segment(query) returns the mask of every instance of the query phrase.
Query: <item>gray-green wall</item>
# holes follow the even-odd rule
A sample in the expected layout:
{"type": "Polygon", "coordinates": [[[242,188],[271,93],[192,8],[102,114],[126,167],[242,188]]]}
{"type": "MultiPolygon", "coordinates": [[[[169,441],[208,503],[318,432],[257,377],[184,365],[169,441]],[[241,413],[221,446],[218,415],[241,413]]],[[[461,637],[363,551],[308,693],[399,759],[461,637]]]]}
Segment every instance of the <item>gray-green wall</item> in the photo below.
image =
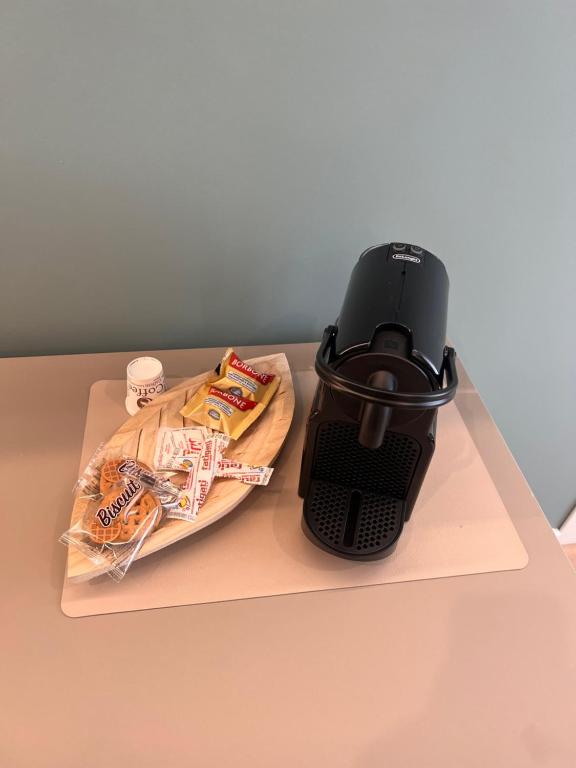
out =
{"type": "Polygon", "coordinates": [[[444,259],[451,277],[450,334],[551,521],[558,524],[576,498],[575,325],[576,248],[576,2],[517,2],[268,0],[0,1],[0,103],[1,214],[0,355],[313,340],[336,315],[353,262],[366,246],[394,238],[423,244],[444,259]]]}

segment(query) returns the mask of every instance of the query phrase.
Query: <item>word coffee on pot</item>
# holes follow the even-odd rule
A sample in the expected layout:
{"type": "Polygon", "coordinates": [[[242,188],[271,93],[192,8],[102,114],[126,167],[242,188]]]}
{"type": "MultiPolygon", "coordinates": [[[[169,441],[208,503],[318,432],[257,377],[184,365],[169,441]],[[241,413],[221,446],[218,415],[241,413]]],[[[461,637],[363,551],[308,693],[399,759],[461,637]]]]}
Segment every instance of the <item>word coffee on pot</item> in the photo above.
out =
{"type": "Polygon", "coordinates": [[[127,394],[125,403],[128,414],[133,415],[141,408],[166,390],[166,386],[162,364],[158,359],[151,357],[140,357],[130,362],[127,367],[127,394]]]}

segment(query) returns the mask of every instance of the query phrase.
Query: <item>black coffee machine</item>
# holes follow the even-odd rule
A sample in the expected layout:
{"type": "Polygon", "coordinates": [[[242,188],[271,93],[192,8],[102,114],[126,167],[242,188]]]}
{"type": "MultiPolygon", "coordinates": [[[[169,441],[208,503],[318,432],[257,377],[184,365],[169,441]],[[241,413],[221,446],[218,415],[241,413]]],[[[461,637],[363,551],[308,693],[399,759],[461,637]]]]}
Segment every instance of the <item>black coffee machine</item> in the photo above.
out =
{"type": "Polygon", "coordinates": [[[353,271],[338,322],[326,328],[314,365],[320,380],[308,420],[298,494],[303,498],[303,529],[314,542],[330,552],[343,557],[363,560],[381,558],[393,552],[405,522],[409,519],[434,450],[437,408],[452,400],[458,387],[454,349],[445,346],[449,281],[444,264],[431,253],[418,246],[398,242],[371,247],[363,253],[353,271]]]}

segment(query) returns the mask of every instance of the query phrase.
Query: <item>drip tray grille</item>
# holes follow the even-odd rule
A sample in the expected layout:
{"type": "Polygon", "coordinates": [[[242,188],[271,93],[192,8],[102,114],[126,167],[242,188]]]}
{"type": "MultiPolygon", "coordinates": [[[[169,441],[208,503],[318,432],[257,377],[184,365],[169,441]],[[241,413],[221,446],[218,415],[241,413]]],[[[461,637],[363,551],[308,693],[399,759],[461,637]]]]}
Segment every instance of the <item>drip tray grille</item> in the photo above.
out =
{"type": "Polygon", "coordinates": [[[304,506],[304,518],[310,534],[327,549],[342,556],[354,559],[372,559],[379,558],[391,553],[402,530],[404,518],[404,500],[365,492],[318,480],[312,480],[304,506]]]}

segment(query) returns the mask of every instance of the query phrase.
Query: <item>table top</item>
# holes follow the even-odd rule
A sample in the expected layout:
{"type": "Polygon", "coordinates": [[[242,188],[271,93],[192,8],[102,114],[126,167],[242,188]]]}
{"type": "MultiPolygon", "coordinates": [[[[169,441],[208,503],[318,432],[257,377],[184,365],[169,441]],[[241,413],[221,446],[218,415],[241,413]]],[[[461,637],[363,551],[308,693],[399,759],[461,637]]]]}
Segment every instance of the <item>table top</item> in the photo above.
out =
{"type": "MultiPolygon", "coordinates": [[[[3,459],[0,465],[0,494],[3,522],[4,615],[9,617],[0,636],[4,703],[0,727],[0,764],[8,766],[93,767],[260,766],[402,766],[480,767],[574,766],[576,745],[573,735],[576,681],[576,598],[574,574],[513,458],[462,368],[457,404],[531,559],[524,570],[73,619],[60,613],[60,595],[67,551],[57,541],[70,516],[71,487],[76,479],[90,385],[98,379],[124,377],[125,366],[137,353],[0,359],[3,459]]],[[[151,351],[162,359],[167,376],[192,376],[212,366],[222,349],[151,351]]],[[[316,344],[237,348],[242,357],[285,351],[294,366],[311,364],[316,344]]]]}

